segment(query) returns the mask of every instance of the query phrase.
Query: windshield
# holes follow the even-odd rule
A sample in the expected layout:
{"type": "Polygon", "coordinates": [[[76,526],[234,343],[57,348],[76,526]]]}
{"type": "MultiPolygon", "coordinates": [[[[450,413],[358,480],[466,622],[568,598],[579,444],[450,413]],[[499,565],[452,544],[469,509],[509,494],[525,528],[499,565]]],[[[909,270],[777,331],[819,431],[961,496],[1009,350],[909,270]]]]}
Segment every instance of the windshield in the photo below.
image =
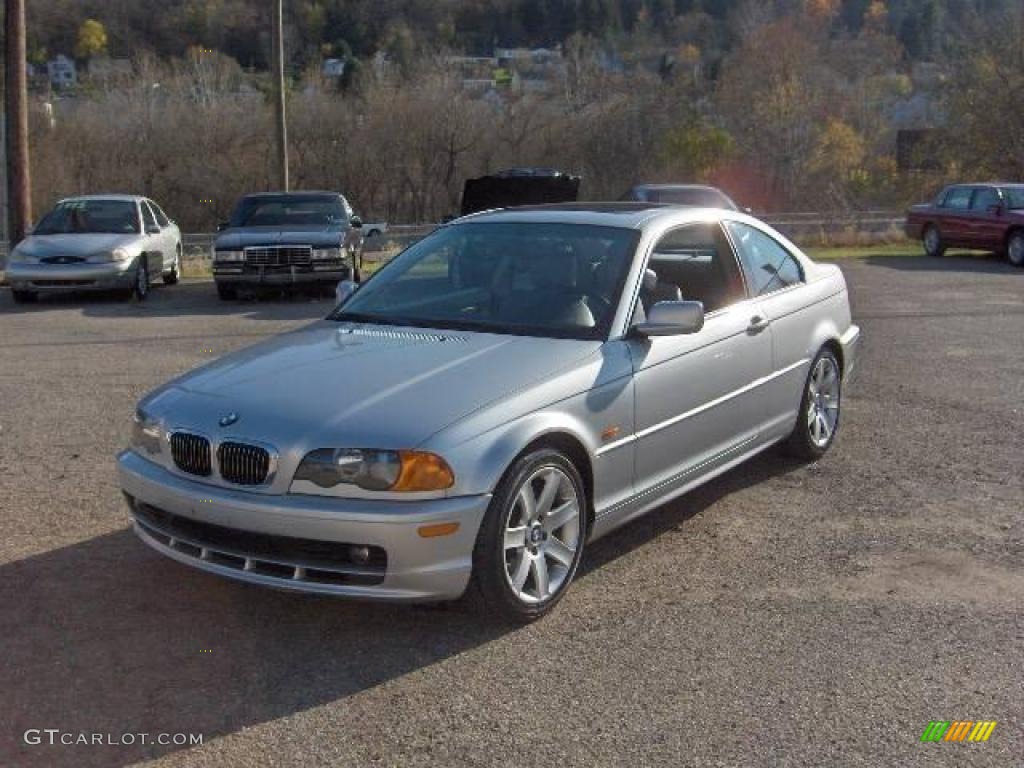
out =
{"type": "Polygon", "coordinates": [[[36,235],[71,234],[140,234],[141,226],[136,203],[132,201],[110,200],[71,200],[60,203],[44,217],[32,232],[36,235]]]}
{"type": "Polygon", "coordinates": [[[1024,209],[1024,187],[1004,187],[1002,190],[1004,198],[1006,202],[1006,207],[1010,209],[1024,209]]]}
{"type": "Polygon", "coordinates": [[[694,188],[665,188],[648,190],[647,197],[648,202],[661,203],[694,207],[704,207],[721,208],[733,210],[736,206],[722,194],[714,190],[694,188]]]}
{"type": "Polygon", "coordinates": [[[606,337],[640,233],[622,228],[553,223],[488,223],[478,222],[442,228],[400,254],[331,315],[331,319],[555,337],[593,339],[606,337]]]}
{"type": "Polygon", "coordinates": [[[248,227],[269,226],[285,228],[292,226],[325,226],[338,225],[348,222],[348,217],[340,197],[336,195],[264,195],[256,197],[246,197],[240,201],[232,214],[229,223],[231,227],[248,227]]]}

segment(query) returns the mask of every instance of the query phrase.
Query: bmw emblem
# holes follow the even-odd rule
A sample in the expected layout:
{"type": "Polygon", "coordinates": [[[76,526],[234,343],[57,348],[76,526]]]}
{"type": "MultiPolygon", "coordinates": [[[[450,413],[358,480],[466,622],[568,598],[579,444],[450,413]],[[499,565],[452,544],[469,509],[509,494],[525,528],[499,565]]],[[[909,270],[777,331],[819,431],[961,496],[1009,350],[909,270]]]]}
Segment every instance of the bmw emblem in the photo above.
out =
{"type": "Polygon", "coordinates": [[[239,419],[239,415],[234,412],[230,412],[219,419],[219,427],[228,427],[236,423],[239,419]]]}

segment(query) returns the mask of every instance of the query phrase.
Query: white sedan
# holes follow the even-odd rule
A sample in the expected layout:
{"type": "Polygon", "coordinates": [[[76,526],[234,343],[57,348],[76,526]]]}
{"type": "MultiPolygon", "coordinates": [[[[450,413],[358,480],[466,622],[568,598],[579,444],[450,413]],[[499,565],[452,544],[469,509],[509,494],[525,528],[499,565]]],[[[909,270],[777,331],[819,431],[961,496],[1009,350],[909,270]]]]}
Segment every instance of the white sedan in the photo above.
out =
{"type": "Polygon", "coordinates": [[[6,277],[11,286],[14,300],[19,303],[34,301],[40,293],[88,290],[117,290],[127,297],[136,296],[141,300],[146,298],[151,283],[159,277],[168,285],[178,282],[181,266],[182,247],[180,229],[155,202],[144,197],[124,195],[74,197],[61,200],[11,252],[6,269],[6,277]]]}

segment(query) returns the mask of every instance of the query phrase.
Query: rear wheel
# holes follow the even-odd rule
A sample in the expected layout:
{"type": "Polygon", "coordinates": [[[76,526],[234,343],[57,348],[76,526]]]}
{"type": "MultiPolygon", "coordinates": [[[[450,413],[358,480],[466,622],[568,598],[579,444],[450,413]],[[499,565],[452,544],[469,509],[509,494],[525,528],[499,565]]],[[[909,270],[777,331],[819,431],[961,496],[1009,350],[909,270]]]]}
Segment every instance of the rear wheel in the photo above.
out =
{"type": "Polygon", "coordinates": [[[34,303],[38,298],[38,294],[34,292],[16,289],[12,289],[12,294],[14,302],[18,304],[34,303]]]}
{"type": "Polygon", "coordinates": [[[791,454],[799,458],[812,461],[821,458],[831,446],[839,426],[841,399],[841,373],[838,360],[832,350],[826,347],[820,351],[814,360],[807,378],[796,424],[786,443],[786,447],[791,454]]]}
{"type": "Polygon", "coordinates": [[[944,255],[946,249],[938,229],[933,225],[928,225],[925,229],[923,235],[923,244],[927,255],[933,257],[940,257],[944,255]]]}
{"type": "Polygon", "coordinates": [[[218,296],[221,300],[235,300],[237,297],[237,289],[233,285],[225,283],[218,283],[216,285],[218,296]]]}
{"type": "Polygon", "coordinates": [[[535,620],[550,611],[566,592],[578,568],[586,537],[586,497],[579,471],[563,453],[549,449],[540,449],[520,458],[506,473],[493,497],[479,532],[473,556],[473,582],[468,589],[476,591],[485,613],[497,613],[502,619],[523,623],[535,620]]]}
{"type": "Polygon", "coordinates": [[[1018,267],[1024,267],[1024,230],[1017,230],[1011,233],[1007,243],[1006,254],[1009,262],[1018,267]]]}

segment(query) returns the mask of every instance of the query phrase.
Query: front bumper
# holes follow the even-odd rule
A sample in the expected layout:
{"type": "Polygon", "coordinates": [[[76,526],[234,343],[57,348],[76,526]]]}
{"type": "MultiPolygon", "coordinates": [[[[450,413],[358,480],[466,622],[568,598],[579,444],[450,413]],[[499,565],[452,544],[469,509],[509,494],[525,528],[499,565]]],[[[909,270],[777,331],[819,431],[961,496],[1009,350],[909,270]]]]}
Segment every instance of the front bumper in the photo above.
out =
{"type": "Polygon", "coordinates": [[[844,333],[840,339],[840,343],[842,348],[843,364],[843,379],[848,380],[855,368],[858,361],[862,336],[859,326],[851,324],[848,330],[844,333]]]}
{"type": "Polygon", "coordinates": [[[300,285],[335,284],[343,280],[351,279],[351,269],[347,266],[330,265],[319,268],[312,268],[307,266],[265,267],[220,266],[215,264],[213,268],[213,275],[216,282],[244,286],[295,286],[300,285]]]}
{"type": "MultiPolygon", "coordinates": [[[[292,495],[268,495],[205,485],[179,476],[127,450],[118,457],[119,479],[133,515],[136,532],[146,544],[179,562],[229,578],[284,589],[390,601],[434,601],[458,598],[465,591],[472,569],[472,554],[478,530],[491,496],[473,496],[414,502],[401,502],[292,495]],[[376,547],[386,552],[386,566],[369,585],[363,577],[346,584],[344,572],[332,583],[305,577],[309,573],[323,571],[323,561],[307,555],[295,554],[297,540],[318,544],[328,553],[332,544],[376,547]],[[154,520],[153,510],[182,519],[183,528],[220,529],[215,541],[204,540],[204,533],[178,535],[154,520]],[[458,522],[458,531],[445,537],[423,538],[418,531],[422,526],[458,522]],[[282,547],[271,552],[265,545],[268,540],[282,542],[282,547]],[[235,542],[227,541],[225,532],[236,532],[235,542]],[[285,568],[258,567],[267,563],[285,568]]],[[[359,568],[347,569],[359,576],[359,568]]]]}
{"type": "Polygon", "coordinates": [[[74,264],[51,264],[16,262],[8,265],[5,274],[7,281],[13,289],[31,291],[57,291],[108,290],[126,287],[133,284],[134,274],[131,262],[113,262],[101,264],[78,263],[74,264]]]}

